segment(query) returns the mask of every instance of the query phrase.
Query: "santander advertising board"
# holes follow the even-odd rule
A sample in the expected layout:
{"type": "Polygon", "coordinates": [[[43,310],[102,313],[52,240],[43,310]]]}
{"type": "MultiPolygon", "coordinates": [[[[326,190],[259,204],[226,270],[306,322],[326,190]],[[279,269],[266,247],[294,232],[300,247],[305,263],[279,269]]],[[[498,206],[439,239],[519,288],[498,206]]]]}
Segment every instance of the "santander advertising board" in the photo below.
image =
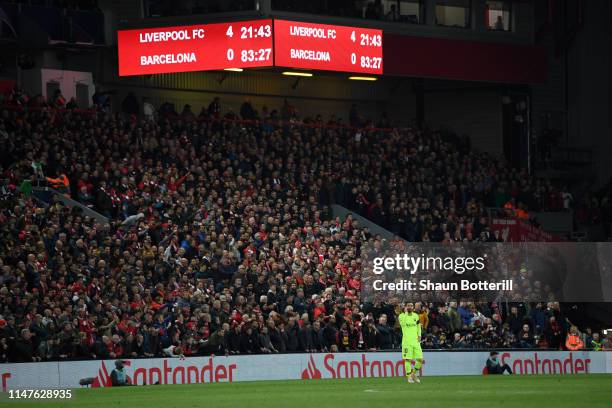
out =
{"type": "MultiPolygon", "coordinates": [[[[344,353],[289,354],[270,355],[257,355],[209,357],[188,357],[184,359],[134,359],[125,361],[126,373],[132,383],[137,385],[152,384],[177,384],[301,379],[306,380],[336,378],[393,377],[405,375],[405,368],[399,352],[350,352],[344,353]]],[[[1,364],[0,375],[3,390],[41,388],[50,389],[79,387],[80,380],[87,379],[93,387],[111,387],[110,377],[115,361],[88,360],[84,361],[1,364]]],[[[594,373],[609,373],[612,369],[612,352],[569,351],[502,351],[500,355],[500,361],[509,365],[515,374],[524,375],[560,374],[583,375],[594,373]]],[[[482,374],[489,353],[485,351],[468,351],[464,352],[424,352],[423,376],[477,375],[482,374]]]]}
{"type": "MultiPolygon", "coordinates": [[[[275,367],[276,371],[281,374],[283,379],[297,379],[308,380],[312,379],[371,378],[406,376],[404,363],[400,356],[395,353],[353,353],[341,354],[327,353],[325,354],[301,354],[280,356],[275,367]]],[[[253,367],[260,367],[247,356],[228,359],[221,357],[197,358],[198,363],[164,359],[155,359],[156,363],[146,367],[139,364],[148,360],[138,360],[126,361],[126,365],[131,366],[130,379],[136,385],[155,384],[190,384],[197,383],[230,382],[245,380],[272,380],[260,369],[259,378],[250,376],[253,367]]],[[[502,364],[508,363],[515,374],[586,374],[590,373],[591,358],[578,355],[571,352],[552,356],[545,352],[505,352],[501,354],[502,364]]],[[[442,356],[449,364],[458,357],[460,364],[469,362],[468,366],[478,367],[475,372],[466,372],[462,374],[481,374],[486,358],[486,353],[431,353],[430,358],[426,355],[421,375],[443,375],[450,370],[440,364],[442,356]]],[[[94,387],[110,386],[110,373],[102,361],[102,365],[94,382],[94,387]]]]}

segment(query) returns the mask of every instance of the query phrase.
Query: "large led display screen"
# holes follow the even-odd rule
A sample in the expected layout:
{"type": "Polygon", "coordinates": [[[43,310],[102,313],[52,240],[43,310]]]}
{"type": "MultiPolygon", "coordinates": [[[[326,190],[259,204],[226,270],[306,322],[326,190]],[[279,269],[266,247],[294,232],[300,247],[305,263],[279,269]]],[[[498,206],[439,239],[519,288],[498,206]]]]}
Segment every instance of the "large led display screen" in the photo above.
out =
{"type": "Polygon", "coordinates": [[[118,31],[119,75],[122,76],[212,70],[230,68],[239,68],[269,66],[273,66],[273,29],[271,20],[255,20],[238,22],[124,30],[118,31]]]}
{"type": "Polygon", "coordinates": [[[340,71],[357,73],[378,74],[383,74],[383,35],[382,30],[344,26],[320,24],[280,20],[274,20],[274,32],[275,66],[305,69],[340,71]]]}

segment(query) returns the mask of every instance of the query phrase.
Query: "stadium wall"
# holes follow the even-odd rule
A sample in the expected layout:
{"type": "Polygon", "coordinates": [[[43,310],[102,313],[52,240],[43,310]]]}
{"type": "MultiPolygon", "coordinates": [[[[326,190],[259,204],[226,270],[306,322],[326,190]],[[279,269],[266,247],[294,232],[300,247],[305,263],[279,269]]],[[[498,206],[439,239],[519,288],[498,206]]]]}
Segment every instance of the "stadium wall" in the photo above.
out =
{"type": "Polygon", "coordinates": [[[585,2],[584,23],[569,46],[567,53],[567,79],[568,144],[572,146],[592,148],[594,161],[598,175],[598,186],[605,185],[612,177],[612,166],[610,162],[610,153],[612,149],[612,93],[612,26],[608,22],[612,7],[612,2],[603,0],[585,2]]]}
{"type": "MultiPolygon", "coordinates": [[[[416,102],[411,79],[390,79],[382,78],[375,82],[361,82],[347,80],[348,75],[316,75],[311,78],[298,79],[274,73],[253,70],[239,73],[225,72],[195,72],[119,78],[115,75],[105,77],[100,83],[105,91],[117,91],[113,98],[117,111],[124,97],[131,91],[140,99],[148,96],[155,107],[167,101],[175,104],[175,109],[180,113],[185,103],[191,104],[193,112],[198,114],[201,108],[207,106],[215,96],[220,96],[223,114],[230,108],[237,114],[245,99],[249,99],[258,111],[265,105],[270,109],[280,109],[286,97],[297,109],[300,117],[322,115],[327,120],[332,113],[347,122],[351,103],[357,103],[361,115],[365,118],[379,119],[384,111],[405,126],[415,117],[416,102]]],[[[117,70],[109,68],[110,72],[117,70]]]]}
{"type": "Polygon", "coordinates": [[[469,136],[473,147],[478,150],[499,156],[503,155],[503,131],[502,98],[501,91],[497,89],[476,90],[468,88],[464,90],[460,89],[443,91],[433,91],[425,94],[425,122],[432,127],[438,127],[455,131],[469,136]]]}
{"type": "MultiPolygon", "coordinates": [[[[286,98],[297,109],[300,117],[322,115],[326,121],[332,113],[347,123],[350,105],[355,102],[363,119],[379,119],[384,112],[398,126],[411,125],[415,119],[417,102],[412,78],[381,78],[374,83],[350,81],[343,76],[328,76],[324,75],[301,79],[295,88],[296,79],[273,73],[252,71],[239,73],[211,72],[200,72],[119,78],[109,78],[102,86],[104,91],[117,91],[113,99],[117,111],[128,92],[134,92],[139,100],[147,96],[155,107],[165,102],[174,103],[176,111],[180,113],[185,103],[191,105],[193,112],[197,115],[202,107],[206,108],[215,96],[220,96],[223,113],[230,109],[237,113],[245,99],[249,99],[258,111],[265,105],[269,110],[280,109],[286,98]]],[[[425,83],[424,105],[425,121],[428,125],[469,135],[473,148],[497,155],[503,155],[502,89],[499,85],[427,79],[425,83]]]]}
{"type": "Polygon", "coordinates": [[[86,87],[87,95],[77,101],[82,108],[89,108],[95,89],[92,73],[58,69],[43,69],[24,70],[22,74],[22,82],[26,91],[31,95],[36,95],[40,94],[46,100],[50,99],[53,95],[48,95],[48,84],[54,84],[61,90],[64,97],[68,102],[73,97],[78,99],[77,85],[81,85],[86,87]]]}
{"type": "MultiPolygon", "coordinates": [[[[193,357],[182,359],[143,359],[125,360],[127,374],[136,385],[253,381],[268,380],[303,380],[318,379],[405,376],[404,365],[399,352],[378,352],[374,353],[336,353],[261,355],[218,357],[193,357]]],[[[110,376],[115,361],[90,360],[82,361],[6,364],[0,366],[3,392],[9,389],[37,389],[78,388],[80,379],[91,378],[93,387],[110,386],[110,376]]],[[[509,364],[516,374],[579,374],[612,373],[612,352],[516,351],[500,351],[500,362],[509,364]]],[[[486,350],[462,352],[424,352],[423,376],[481,375],[489,354],[486,350]]]]}

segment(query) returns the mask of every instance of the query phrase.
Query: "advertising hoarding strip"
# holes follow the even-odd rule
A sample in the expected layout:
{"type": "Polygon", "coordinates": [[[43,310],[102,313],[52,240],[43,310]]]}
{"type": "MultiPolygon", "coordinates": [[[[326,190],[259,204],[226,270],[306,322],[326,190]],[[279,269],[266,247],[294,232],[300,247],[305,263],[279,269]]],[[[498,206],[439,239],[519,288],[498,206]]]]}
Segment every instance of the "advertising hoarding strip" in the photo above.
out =
{"type": "MultiPolygon", "coordinates": [[[[400,352],[348,352],[350,353],[282,354],[271,358],[267,355],[230,356],[226,357],[191,357],[183,359],[162,358],[125,360],[126,371],[130,381],[138,385],[153,384],[182,384],[273,380],[390,377],[406,375],[400,352]]],[[[78,388],[80,379],[93,377],[92,387],[110,387],[110,374],[114,365],[113,359],[80,361],[4,364],[0,368],[0,377],[2,381],[2,390],[39,388],[52,389],[78,388]]],[[[612,373],[612,352],[573,351],[501,351],[499,356],[501,364],[508,364],[515,374],[575,374],[612,373]]],[[[424,352],[423,376],[470,375],[481,375],[489,354],[487,350],[468,352],[424,352]]]]}

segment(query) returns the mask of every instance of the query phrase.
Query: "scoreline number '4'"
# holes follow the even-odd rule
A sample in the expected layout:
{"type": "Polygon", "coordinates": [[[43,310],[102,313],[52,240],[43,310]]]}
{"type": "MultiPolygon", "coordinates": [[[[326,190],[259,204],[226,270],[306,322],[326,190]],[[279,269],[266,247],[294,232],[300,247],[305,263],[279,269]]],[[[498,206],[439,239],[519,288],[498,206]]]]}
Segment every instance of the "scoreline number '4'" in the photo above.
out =
{"type": "MultiPolygon", "coordinates": [[[[234,53],[233,49],[229,48],[227,51],[226,56],[228,61],[232,61],[234,58],[234,53]]],[[[234,37],[233,36],[233,29],[231,25],[230,25],[227,30],[226,32],[226,36],[230,38],[234,37]]]]}

